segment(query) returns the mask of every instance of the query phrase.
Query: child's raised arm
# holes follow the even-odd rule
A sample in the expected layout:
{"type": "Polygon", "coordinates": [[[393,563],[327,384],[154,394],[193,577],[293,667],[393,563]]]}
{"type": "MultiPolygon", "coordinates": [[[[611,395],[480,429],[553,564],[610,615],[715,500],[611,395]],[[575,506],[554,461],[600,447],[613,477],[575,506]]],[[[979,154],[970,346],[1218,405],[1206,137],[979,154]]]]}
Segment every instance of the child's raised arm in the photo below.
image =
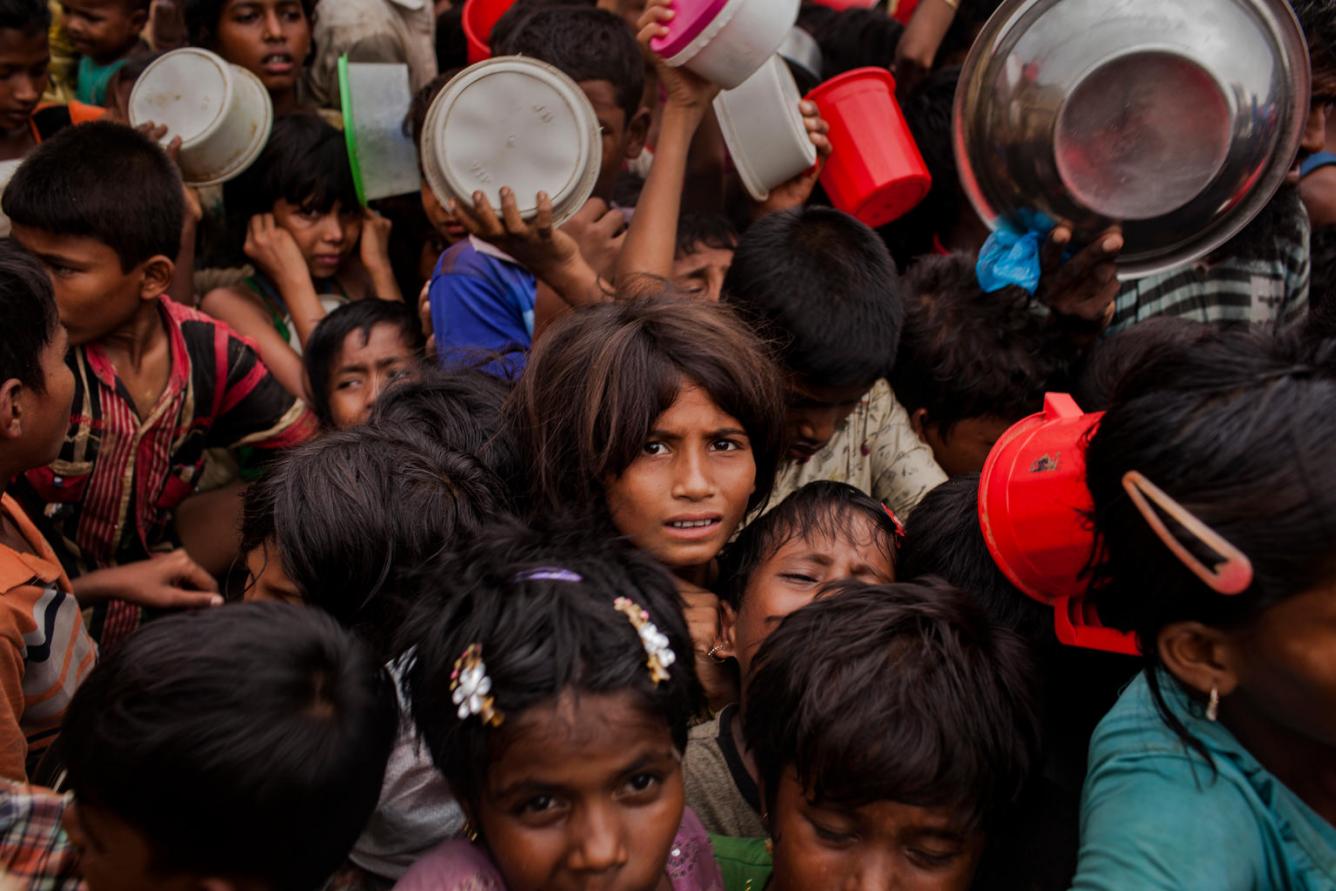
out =
{"type": "Polygon", "coordinates": [[[300,248],[290,233],[278,225],[272,213],[256,214],[250,221],[244,247],[245,254],[275,283],[291,315],[300,344],[304,345],[325,314],[300,248]]]}

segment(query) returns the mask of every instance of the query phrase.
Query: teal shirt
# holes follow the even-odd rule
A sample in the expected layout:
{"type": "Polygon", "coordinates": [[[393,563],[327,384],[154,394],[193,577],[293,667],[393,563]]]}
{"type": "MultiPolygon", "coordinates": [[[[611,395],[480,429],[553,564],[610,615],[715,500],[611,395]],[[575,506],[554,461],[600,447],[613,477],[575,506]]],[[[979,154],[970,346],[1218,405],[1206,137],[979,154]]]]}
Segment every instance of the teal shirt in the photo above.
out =
{"type": "Polygon", "coordinates": [[[78,101],[91,105],[102,106],[106,105],[109,82],[113,75],[128,62],[128,55],[106,65],[98,65],[90,57],[84,56],[80,58],[77,73],[76,97],[78,101]]]}
{"type": "Polygon", "coordinates": [[[1098,727],[1092,739],[1081,811],[1081,845],[1074,891],[1186,891],[1281,891],[1336,890],[1336,830],[1258,763],[1223,725],[1207,722],[1176,682],[1163,674],[1161,685],[1172,711],[1211,754],[1218,771],[1215,775],[1200,753],[1186,747],[1157,713],[1144,676],[1137,677],[1098,727]]]}

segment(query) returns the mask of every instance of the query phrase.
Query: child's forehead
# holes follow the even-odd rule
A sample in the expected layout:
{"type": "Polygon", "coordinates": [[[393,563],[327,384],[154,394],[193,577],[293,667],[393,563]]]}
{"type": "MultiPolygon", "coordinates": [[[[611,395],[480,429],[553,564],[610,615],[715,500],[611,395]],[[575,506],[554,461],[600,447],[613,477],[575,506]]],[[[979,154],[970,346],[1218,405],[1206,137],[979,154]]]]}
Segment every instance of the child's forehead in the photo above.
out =
{"type": "MultiPolygon", "coordinates": [[[[40,27],[29,30],[14,28],[0,27],[0,59],[7,63],[14,57],[35,55],[49,56],[49,39],[48,32],[40,27]]],[[[30,60],[20,59],[25,62],[30,60]]]]}
{"type": "Polygon", "coordinates": [[[615,121],[624,124],[624,118],[625,114],[617,98],[618,88],[612,81],[602,79],[578,81],[578,85],[592,104],[598,117],[602,121],[606,121],[608,117],[615,115],[615,121]]]}
{"type": "Polygon", "coordinates": [[[864,510],[851,506],[830,505],[806,517],[795,517],[774,532],[766,548],[763,564],[781,557],[791,556],[796,551],[823,551],[840,544],[849,544],[859,548],[877,545],[891,546],[892,538],[880,524],[864,510]]]}

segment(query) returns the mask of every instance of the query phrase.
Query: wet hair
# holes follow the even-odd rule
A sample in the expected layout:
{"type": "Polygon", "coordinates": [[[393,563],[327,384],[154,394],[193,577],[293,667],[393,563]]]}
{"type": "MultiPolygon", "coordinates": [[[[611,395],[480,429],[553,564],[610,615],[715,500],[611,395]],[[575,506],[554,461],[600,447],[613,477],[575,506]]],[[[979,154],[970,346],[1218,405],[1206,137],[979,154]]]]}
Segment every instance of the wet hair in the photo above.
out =
{"type": "Polygon", "coordinates": [[[986,294],[977,282],[975,256],[959,253],[948,256],[924,256],[911,268],[904,281],[907,309],[904,331],[891,381],[896,397],[910,413],[925,408],[928,419],[946,435],[962,420],[991,416],[1013,422],[1039,410],[1057,363],[1047,349],[1044,320],[1031,310],[1028,293],[1016,287],[986,294]]]}
{"type": "Polygon", "coordinates": [[[477,804],[492,753],[489,740],[518,721],[527,709],[552,703],[564,694],[589,695],[629,694],[643,713],[664,718],[679,752],[686,750],[688,725],[703,701],[693,667],[693,650],[672,577],[653,558],[606,536],[584,532],[574,523],[549,532],[509,526],[490,529],[469,548],[426,574],[431,583],[406,627],[405,651],[412,651],[405,681],[414,720],[436,765],[463,802],[477,804]],[[470,645],[479,645],[497,709],[506,722],[494,731],[478,716],[460,717],[452,698],[451,682],[456,662],[470,645]],[[635,627],[613,602],[624,596],[646,611],[676,657],[664,682],[655,685],[646,664],[646,650],[635,627]]]}
{"type": "Polygon", "coordinates": [[[499,510],[496,479],[470,455],[444,449],[418,437],[404,438],[366,427],[330,433],[284,454],[262,480],[249,487],[244,498],[243,554],[263,544],[309,604],[320,608],[367,639],[385,659],[392,658],[391,643],[414,589],[411,576],[443,550],[461,546],[499,510]]]}
{"type": "Polygon", "coordinates": [[[1038,759],[1039,727],[1030,657],[1022,638],[990,621],[968,595],[935,579],[888,585],[836,584],[828,595],[786,617],[759,649],[745,695],[748,705],[742,730],[758,765],[764,797],[772,803],[784,771],[792,767],[811,800],[857,807],[880,801],[949,808],[959,813],[963,828],[989,830],[1017,802],[1038,759]]]}
{"type": "MultiPolygon", "coordinates": [[[[229,0],[184,0],[184,16],[190,45],[213,50],[217,44],[217,33],[220,20],[229,0]]],[[[318,0],[301,0],[301,6],[307,22],[313,26],[318,0]]]]}
{"type": "Polygon", "coordinates": [[[1078,379],[1073,395],[1080,407],[1088,412],[1102,411],[1109,407],[1122,380],[1147,361],[1173,351],[1189,349],[1200,340],[1212,338],[1216,330],[1214,326],[1185,317],[1173,316],[1159,316],[1139,322],[1097,342],[1090,351],[1078,379]]]}
{"type": "Polygon", "coordinates": [[[275,122],[269,139],[255,163],[244,173],[224,186],[224,198],[230,222],[245,225],[254,214],[270,213],[277,202],[283,200],[297,207],[326,213],[338,202],[344,211],[360,210],[362,206],[357,194],[343,134],[315,114],[298,113],[280,116],[275,122]]]}
{"type": "Polygon", "coordinates": [[[720,558],[720,577],[724,586],[721,595],[735,609],[739,609],[751,575],[789,542],[801,538],[809,540],[815,537],[854,539],[854,524],[860,518],[870,521],[877,532],[879,545],[891,566],[896,566],[897,529],[882,504],[859,490],[845,483],[818,481],[803,486],[747,527],[726,548],[720,558]]]}
{"type": "Polygon", "coordinates": [[[375,808],[399,720],[391,678],[367,648],[317,611],[279,604],[247,604],[164,617],[144,626],[121,647],[107,653],[73,697],[65,717],[60,742],[68,770],[69,784],[79,803],[104,809],[146,835],[156,869],[220,876],[243,876],[273,888],[315,891],[342,862],[375,808]]]}
{"type": "Polygon", "coordinates": [[[538,511],[573,509],[606,514],[605,479],[620,476],[640,454],[656,419],[672,406],[684,386],[699,385],[720,409],[739,421],[748,436],[756,468],[756,485],[748,507],[755,509],[766,503],[783,450],[783,404],[780,378],[762,342],[724,306],[694,301],[667,290],[654,296],[618,300],[571,312],[555,323],[536,344],[508,407],[508,417],[532,471],[532,507],[538,511]]]}
{"type": "Polygon", "coordinates": [[[852,217],[829,208],[813,208],[769,215],[748,229],[739,244],[724,283],[722,302],[734,308],[761,336],[778,344],[778,359],[783,368],[815,386],[871,386],[893,367],[905,311],[894,263],[877,234],[852,217]]]}
{"type": "Polygon", "coordinates": [[[505,487],[502,492],[514,508],[527,489],[527,470],[512,432],[504,421],[504,405],[511,391],[506,383],[480,371],[467,369],[449,371],[426,369],[421,379],[400,384],[381,395],[373,408],[370,426],[404,436],[425,438],[446,449],[474,456],[505,487]]]}
{"type": "Polygon", "coordinates": [[[735,250],[739,240],[738,231],[724,214],[687,211],[679,217],[676,239],[675,254],[678,258],[695,254],[702,245],[706,247],[724,250],[735,250]]]}
{"type": "Polygon", "coordinates": [[[124,273],[158,255],[174,259],[179,254],[184,211],[183,189],[179,172],[160,147],[130,127],[110,122],[98,121],[64,129],[40,144],[19,168],[3,193],[3,209],[14,225],[29,227],[56,235],[88,237],[105,244],[117,254],[124,273]]]}
{"type": "MultiPolygon", "coordinates": [[[[1336,411],[1336,340],[1311,343],[1294,334],[1240,331],[1215,334],[1186,349],[1149,357],[1124,380],[1087,450],[1087,480],[1093,500],[1097,541],[1094,589],[1098,611],[1105,623],[1135,632],[1141,641],[1147,681],[1167,724],[1189,743],[1192,737],[1166,707],[1160,688],[1158,635],[1171,623],[1189,621],[1220,629],[1247,629],[1267,608],[1336,578],[1336,411]],[[1255,577],[1247,590],[1235,596],[1219,596],[1179,561],[1156,535],[1123,489],[1123,476],[1136,469],[1250,559],[1255,577]]],[[[1173,535],[1209,567],[1221,558],[1164,513],[1159,517],[1173,535]]]]}
{"type": "Polygon", "coordinates": [[[425,338],[415,311],[400,301],[366,299],[348,303],[338,307],[321,320],[312,333],[304,349],[303,360],[309,384],[312,409],[325,427],[333,427],[330,401],[332,394],[332,377],[342,357],[344,345],[349,335],[359,332],[363,347],[368,343],[374,328],[380,325],[392,325],[415,358],[421,359],[425,349],[425,338]]]}
{"type": "Polygon", "coordinates": [[[50,7],[45,0],[0,0],[0,29],[17,30],[26,35],[44,33],[51,27],[52,17],[50,7]]]}
{"type": "Polygon", "coordinates": [[[628,124],[640,108],[643,97],[645,78],[645,62],[634,34],[622,18],[609,11],[566,4],[561,6],[538,8],[517,19],[513,30],[499,37],[493,34],[493,50],[496,55],[524,55],[552,65],[576,82],[605,81],[613,86],[616,102],[624,114],[628,124]]]}
{"type": "Polygon", "coordinates": [[[4,319],[4,334],[0,336],[0,384],[15,379],[38,394],[45,394],[46,382],[42,364],[42,354],[56,335],[59,318],[51,280],[39,261],[11,239],[0,239],[0,318],[4,319]]]}

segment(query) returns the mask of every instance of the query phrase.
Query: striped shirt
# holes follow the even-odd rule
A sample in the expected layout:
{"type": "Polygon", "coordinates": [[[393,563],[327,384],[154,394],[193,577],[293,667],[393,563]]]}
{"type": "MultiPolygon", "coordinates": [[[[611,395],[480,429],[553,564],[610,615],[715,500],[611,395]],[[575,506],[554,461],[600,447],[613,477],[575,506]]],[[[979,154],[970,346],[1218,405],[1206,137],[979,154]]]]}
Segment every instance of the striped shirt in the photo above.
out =
{"type": "MultiPolygon", "coordinates": [[[[66,568],[74,573],[140,560],[174,545],[174,509],[195,490],[204,469],[206,449],[250,447],[266,451],[300,444],[317,432],[316,419],[272,377],[250,344],[219,321],[165,298],[158,303],[169,335],[171,367],[167,386],[146,418],[140,418],[128,391],[97,342],[74,347],[67,358],[76,382],[70,427],[56,462],[27,472],[16,490],[31,516],[43,516],[50,525],[48,538],[59,548],[66,568]]],[[[94,612],[94,630],[104,646],[136,629],[142,620],[141,609],[121,602],[98,605],[94,612]]]]}
{"type": "Polygon", "coordinates": [[[84,626],[70,583],[52,550],[11,497],[0,497],[0,510],[17,528],[30,549],[22,553],[0,544],[0,691],[5,699],[0,711],[0,778],[26,782],[41,757],[56,739],[67,707],[76,689],[92,669],[98,653],[84,626]]]}

